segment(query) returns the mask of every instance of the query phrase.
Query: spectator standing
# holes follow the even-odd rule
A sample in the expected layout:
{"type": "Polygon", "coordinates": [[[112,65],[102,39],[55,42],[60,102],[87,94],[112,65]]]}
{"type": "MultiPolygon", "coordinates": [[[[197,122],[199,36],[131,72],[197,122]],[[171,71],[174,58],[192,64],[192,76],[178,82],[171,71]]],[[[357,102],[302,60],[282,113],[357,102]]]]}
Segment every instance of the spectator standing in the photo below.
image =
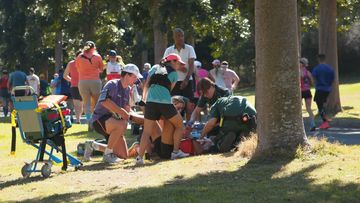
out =
{"type": "Polygon", "coordinates": [[[185,44],[184,37],[184,32],[183,30],[179,28],[175,28],[173,31],[173,36],[174,42],[175,44],[171,46],[166,49],[163,58],[164,58],[169,55],[169,54],[174,53],[178,54],[181,58],[181,60],[185,62],[185,67],[187,71],[185,73],[180,71],[176,71],[178,76],[178,80],[175,86],[171,91],[171,95],[179,95],[184,96],[192,100],[194,96],[193,91],[192,82],[188,81],[193,80],[192,75],[194,71],[194,61],[196,58],[196,54],[193,47],[191,45],[185,44]]]}
{"type": "Polygon", "coordinates": [[[214,81],[217,86],[224,88],[226,88],[226,87],[223,75],[224,70],[221,67],[220,69],[221,64],[220,60],[216,59],[212,62],[213,67],[214,68],[209,71],[209,78],[213,81],[214,81]]]}
{"type": "Polygon", "coordinates": [[[45,74],[41,73],[39,76],[40,82],[40,96],[47,96],[51,94],[50,86],[48,82],[46,81],[45,74]]]}
{"type": "MultiPolygon", "coordinates": [[[[194,65],[195,69],[194,67],[196,78],[196,84],[195,82],[196,86],[194,87],[196,87],[200,79],[207,77],[208,77],[208,71],[202,68],[202,63],[199,61],[194,61],[194,65]]],[[[198,91],[195,91],[195,97],[199,97],[198,91]]]]}
{"type": "MultiPolygon", "coordinates": [[[[18,65],[15,72],[10,73],[9,77],[8,86],[10,93],[14,87],[27,85],[29,84],[27,79],[27,75],[22,71],[20,71],[20,67],[18,65]]],[[[24,96],[26,93],[26,91],[24,90],[20,90],[15,92],[15,96],[24,96]]]]}
{"type": "Polygon", "coordinates": [[[106,65],[105,66],[107,75],[107,79],[108,81],[114,79],[119,79],[120,77],[122,66],[123,65],[119,63],[119,59],[115,50],[110,50],[108,57],[108,61],[106,65]]]}
{"type": "MultiPolygon", "coordinates": [[[[81,96],[78,88],[79,78],[79,74],[77,69],[75,65],[75,60],[71,60],[67,65],[67,66],[64,72],[64,79],[70,82],[70,90],[73,101],[75,113],[76,121],[79,125],[80,123],[80,119],[83,112],[83,105],[81,96]]],[[[79,50],[76,54],[75,58],[82,52],[80,51],[79,50]]]]}
{"type": "Polygon", "coordinates": [[[2,72],[2,76],[0,79],[0,98],[2,102],[3,112],[6,118],[9,111],[10,93],[8,89],[8,79],[9,81],[8,71],[5,69],[3,69],[2,72]]]}
{"type": "Polygon", "coordinates": [[[315,131],[315,128],[314,115],[311,109],[312,97],[311,91],[310,90],[312,82],[312,77],[311,73],[307,70],[308,62],[309,61],[305,58],[301,58],[300,61],[300,82],[301,96],[305,101],[306,109],[309,115],[310,123],[310,131],[315,131]]]}
{"type": "Polygon", "coordinates": [[[58,86],[58,83],[57,83],[59,75],[58,73],[54,73],[53,78],[52,80],[51,78],[50,84],[51,90],[52,88],[52,94],[55,95],[59,95],[60,93],[60,86],[58,86]]]}
{"type": "Polygon", "coordinates": [[[35,74],[35,71],[33,67],[32,66],[29,70],[29,76],[28,74],[27,79],[29,83],[29,84],[34,90],[37,96],[38,95],[39,97],[40,93],[40,81],[39,77],[35,74]]]}
{"type": "Polygon", "coordinates": [[[234,70],[229,69],[229,65],[227,61],[223,61],[221,64],[220,68],[222,69],[225,86],[229,91],[232,94],[235,89],[236,89],[238,84],[240,81],[239,77],[238,76],[234,70]]]}
{"type": "Polygon", "coordinates": [[[323,121],[323,123],[318,127],[321,129],[326,129],[330,127],[328,118],[327,118],[324,106],[330,93],[332,89],[332,84],[334,80],[335,76],[335,74],[333,68],[329,65],[324,62],[326,58],[325,54],[319,54],[318,56],[318,60],[319,64],[313,69],[312,73],[313,77],[315,80],[315,88],[316,90],[314,100],[316,102],[318,109],[318,111],[323,121]]]}
{"type": "Polygon", "coordinates": [[[78,86],[80,94],[83,100],[84,110],[87,121],[89,122],[91,118],[91,115],[94,109],[94,106],[98,99],[101,91],[102,85],[100,78],[100,74],[103,70],[104,66],[101,56],[97,53],[95,43],[91,41],[87,41],[83,49],[83,52],[76,57],[75,61],[75,65],[78,71],[79,75],[79,81],[78,86]]]}

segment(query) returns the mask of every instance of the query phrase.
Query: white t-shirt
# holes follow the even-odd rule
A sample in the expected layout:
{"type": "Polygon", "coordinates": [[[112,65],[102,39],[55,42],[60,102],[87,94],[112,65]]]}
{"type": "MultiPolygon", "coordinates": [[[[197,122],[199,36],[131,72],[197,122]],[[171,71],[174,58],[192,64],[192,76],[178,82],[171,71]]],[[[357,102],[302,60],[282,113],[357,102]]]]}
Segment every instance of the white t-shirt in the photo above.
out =
{"type": "MultiPolygon", "coordinates": [[[[173,45],[167,48],[164,53],[163,58],[172,53],[177,53],[186,64],[185,66],[187,70],[189,70],[189,66],[188,62],[189,58],[197,59],[196,58],[196,54],[193,47],[191,45],[185,44],[184,43],[184,47],[179,51],[175,48],[175,45],[173,45]]],[[[177,71],[178,77],[178,81],[183,81],[185,78],[187,74],[180,71],[177,71]]],[[[192,76],[188,79],[192,80],[192,76]]]]}
{"type": "Polygon", "coordinates": [[[225,89],[229,89],[226,86],[224,79],[224,72],[222,70],[218,70],[218,71],[217,75],[215,71],[217,70],[214,68],[212,69],[211,69],[209,73],[210,73],[211,76],[215,79],[215,83],[216,85],[225,89]]]}
{"type": "Polygon", "coordinates": [[[28,75],[27,78],[28,81],[30,86],[32,87],[37,95],[39,95],[40,83],[39,77],[35,74],[31,75],[28,75]]]}
{"type": "Polygon", "coordinates": [[[121,74],[121,65],[119,63],[115,62],[108,62],[106,65],[106,71],[107,75],[111,73],[117,73],[121,74]]]}

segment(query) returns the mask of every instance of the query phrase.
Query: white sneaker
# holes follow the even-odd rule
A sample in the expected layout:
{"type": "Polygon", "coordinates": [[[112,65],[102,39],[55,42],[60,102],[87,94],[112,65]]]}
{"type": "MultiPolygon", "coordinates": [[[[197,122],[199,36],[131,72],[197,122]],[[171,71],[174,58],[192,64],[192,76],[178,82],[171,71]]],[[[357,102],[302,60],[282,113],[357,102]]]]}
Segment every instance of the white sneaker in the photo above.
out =
{"type": "Polygon", "coordinates": [[[118,157],[114,154],[112,153],[110,153],[103,156],[103,161],[107,163],[112,164],[118,163],[124,160],[118,157]]]}
{"type": "Polygon", "coordinates": [[[92,146],[93,141],[86,141],[85,144],[84,157],[84,161],[87,162],[91,160],[91,156],[94,150],[92,146]]]}
{"type": "Polygon", "coordinates": [[[174,150],[171,154],[171,158],[172,160],[180,158],[188,157],[190,155],[187,153],[185,153],[180,150],[178,152],[174,152],[174,150]]]}
{"type": "Polygon", "coordinates": [[[144,165],[145,163],[142,157],[138,156],[137,155],[135,164],[138,165],[144,165]]]}

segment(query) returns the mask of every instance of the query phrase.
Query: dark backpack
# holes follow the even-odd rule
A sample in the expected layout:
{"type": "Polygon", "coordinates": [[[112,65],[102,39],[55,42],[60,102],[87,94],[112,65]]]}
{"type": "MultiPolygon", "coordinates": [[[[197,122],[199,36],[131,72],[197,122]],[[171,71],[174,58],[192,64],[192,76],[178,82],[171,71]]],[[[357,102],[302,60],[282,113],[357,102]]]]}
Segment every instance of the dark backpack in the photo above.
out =
{"type": "Polygon", "coordinates": [[[172,67],[168,66],[162,66],[159,68],[166,68],[166,72],[162,73],[156,73],[150,76],[149,84],[149,88],[152,84],[154,84],[160,85],[166,88],[171,92],[171,82],[167,77],[170,73],[175,71],[172,67]]]}

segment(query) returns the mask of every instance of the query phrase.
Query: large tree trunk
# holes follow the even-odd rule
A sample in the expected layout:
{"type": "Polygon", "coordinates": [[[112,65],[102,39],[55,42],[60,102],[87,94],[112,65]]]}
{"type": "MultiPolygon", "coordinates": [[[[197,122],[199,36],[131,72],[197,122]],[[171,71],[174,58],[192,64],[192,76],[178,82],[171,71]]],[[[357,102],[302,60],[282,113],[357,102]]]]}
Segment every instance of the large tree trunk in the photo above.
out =
{"type": "Polygon", "coordinates": [[[319,53],[322,53],[326,55],[326,63],[330,65],[334,68],[335,74],[335,78],[334,82],[332,86],[332,90],[328,98],[326,109],[332,113],[337,113],[341,111],[341,106],[339,88],[338,60],[337,51],[337,32],[336,19],[337,13],[336,0],[320,0],[320,8],[319,39],[319,53]]]}
{"type": "Polygon", "coordinates": [[[154,63],[159,63],[163,56],[165,50],[167,46],[167,33],[160,29],[162,24],[161,24],[163,20],[160,14],[159,8],[161,1],[162,0],[152,0],[151,3],[151,8],[150,13],[152,17],[153,21],[153,25],[154,43],[154,63]]]}
{"type": "Polygon", "coordinates": [[[291,153],[295,151],[297,146],[307,144],[307,140],[303,125],[299,84],[299,76],[297,19],[297,0],[275,0],[271,1],[255,0],[255,29],[256,63],[257,68],[256,77],[256,105],[258,113],[258,126],[257,130],[259,138],[259,143],[258,150],[265,155],[269,152],[276,152],[284,150],[291,153]]]}
{"type": "Polygon", "coordinates": [[[97,12],[96,9],[95,1],[93,0],[82,0],[81,2],[82,6],[82,10],[83,16],[82,15],[83,22],[81,25],[81,29],[83,34],[83,38],[84,42],[90,40],[94,41],[95,32],[96,12],[97,12]]]}
{"type": "Polygon", "coordinates": [[[59,70],[63,65],[63,41],[62,30],[60,30],[56,32],[55,47],[55,71],[58,72],[59,70]]]}

